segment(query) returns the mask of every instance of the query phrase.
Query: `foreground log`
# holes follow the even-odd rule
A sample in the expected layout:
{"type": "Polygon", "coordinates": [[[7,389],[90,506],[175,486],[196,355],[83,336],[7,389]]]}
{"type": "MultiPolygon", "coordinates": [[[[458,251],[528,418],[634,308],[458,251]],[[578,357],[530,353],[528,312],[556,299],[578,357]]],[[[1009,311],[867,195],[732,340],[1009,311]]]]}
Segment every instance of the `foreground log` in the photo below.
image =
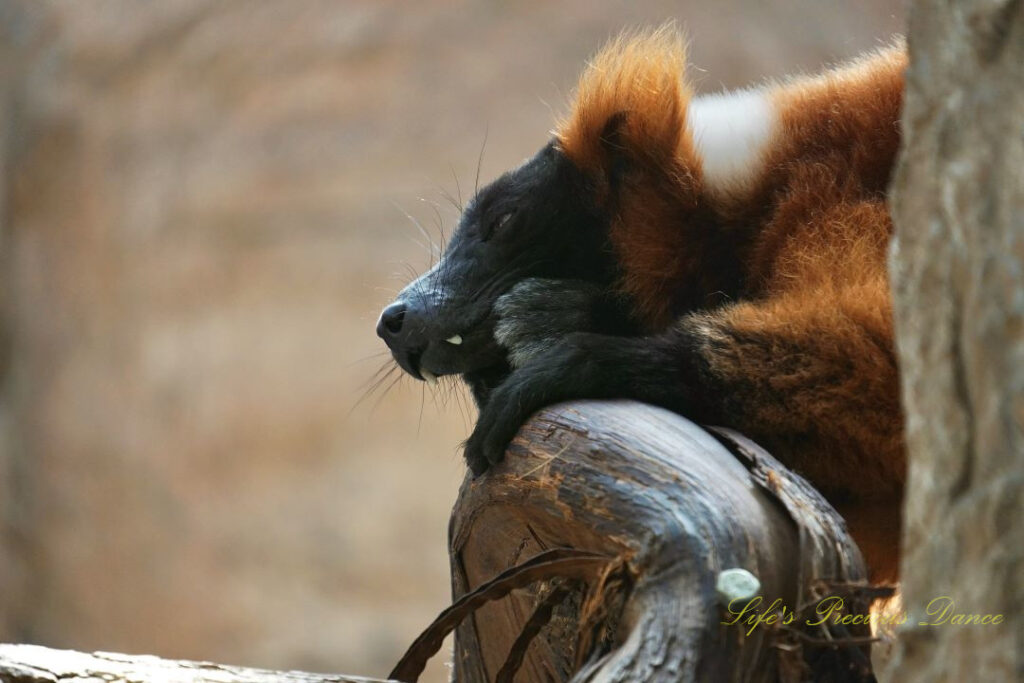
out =
{"type": "Polygon", "coordinates": [[[168,660],[146,655],[137,656],[105,652],[89,653],[53,649],[32,645],[6,645],[0,645],[0,681],[7,683],[57,683],[61,681],[76,681],[82,683],[109,681],[150,681],[167,683],[387,683],[383,680],[340,675],[318,674],[291,671],[285,672],[230,666],[206,662],[168,660]]]}
{"type": "Polygon", "coordinates": [[[607,557],[606,567],[587,580],[551,578],[482,607],[457,629],[455,668],[458,680],[471,683],[498,680],[520,667],[519,680],[730,681],[871,680],[867,625],[807,625],[821,620],[814,613],[828,596],[842,595],[845,613],[866,616],[863,563],[840,518],[815,490],[746,438],[723,429],[711,433],[668,411],[632,402],[576,402],[543,411],[521,431],[504,462],[481,479],[465,481],[451,519],[450,544],[454,592],[457,599],[508,568],[552,548],[569,548],[607,557]],[[723,624],[734,619],[715,594],[720,571],[745,568],[760,580],[758,611],[768,616],[785,608],[791,623],[723,624]]]}

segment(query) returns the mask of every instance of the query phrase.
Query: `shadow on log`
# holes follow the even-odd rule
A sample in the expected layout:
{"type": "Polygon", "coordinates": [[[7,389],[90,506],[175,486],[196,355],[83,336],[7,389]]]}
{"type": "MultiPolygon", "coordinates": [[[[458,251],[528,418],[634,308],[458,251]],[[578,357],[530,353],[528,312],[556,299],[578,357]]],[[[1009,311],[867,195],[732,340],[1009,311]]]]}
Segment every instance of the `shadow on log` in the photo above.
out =
{"type": "MultiPolygon", "coordinates": [[[[460,598],[495,576],[543,552],[562,547],[607,557],[606,568],[587,580],[551,577],[479,608],[457,628],[455,663],[457,681],[473,683],[515,678],[522,681],[727,681],[874,680],[870,670],[870,630],[867,624],[833,624],[841,614],[862,619],[869,611],[863,562],[841,519],[812,487],[750,441],[727,429],[706,430],[673,413],[635,402],[573,402],[542,411],[523,428],[502,463],[481,478],[465,480],[451,519],[450,544],[454,596],[460,598]],[[734,568],[749,570],[761,583],[754,612],[782,615],[775,623],[725,625],[733,618],[715,591],[721,571],[734,568]],[[837,608],[824,625],[815,610],[837,608]]],[[[733,602],[732,612],[743,611],[747,598],[733,602]]]]}

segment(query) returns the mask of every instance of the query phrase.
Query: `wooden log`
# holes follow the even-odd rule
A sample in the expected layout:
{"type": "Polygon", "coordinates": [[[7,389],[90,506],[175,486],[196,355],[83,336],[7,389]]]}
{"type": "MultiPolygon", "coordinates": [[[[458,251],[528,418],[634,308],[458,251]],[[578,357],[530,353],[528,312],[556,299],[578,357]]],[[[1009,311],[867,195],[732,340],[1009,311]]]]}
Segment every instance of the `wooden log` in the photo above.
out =
{"type": "Polygon", "coordinates": [[[455,598],[462,597],[490,578],[548,549],[569,548],[607,556],[607,571],[587,583],[552,578],[481,607],[457,629],[455,664],[457,680],[467,683],[488,683],[522,659],[518,680],[732,681],[871,680],[868,625],[810,625],[823,599],[836,594],[844,599],[844,614],[864,616],[869,611],[862,558],[837,514],[812,487],[750,441],[728,430],[707,431],[674,413],[629,401],[581,401],[540,411],[520,432],[504,461],[481,478],[465,480],[450,522],[450,553],[455,598]],[[716,597],[716,583],[723,569],[744,568],[759,579],[762,612],[777,598],[794,618],[790,624],[723,625],[735,618],[716,597]],[[545,626],[538,626],[538,605],[552,613],[545,626]],[[540,630],[531,644],[523,631],[540,630]],[[555,606],[547,598],[557,590],[555,606]]]}
{"type": "Polygon", "coordinates": [[[341,675],[307,673],[294,671],[286,672],[231,666],[206,662],[163,659],[148,655],[130,655],[100,652],[90,653],[55,649],[32,645],[0,644],[0,680],[4,683],[59,683],[64,680],[79,683],[104,683],[108,681],[150,681],[167,683],[387,683],[383,680],[341,675]]]}

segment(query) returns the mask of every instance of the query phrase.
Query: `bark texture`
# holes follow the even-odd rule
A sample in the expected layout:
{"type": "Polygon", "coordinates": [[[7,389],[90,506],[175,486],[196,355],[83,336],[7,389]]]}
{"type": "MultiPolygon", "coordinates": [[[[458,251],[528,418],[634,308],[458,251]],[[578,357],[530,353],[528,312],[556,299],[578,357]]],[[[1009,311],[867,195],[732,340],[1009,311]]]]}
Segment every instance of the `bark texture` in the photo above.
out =
{"type": "Polygon", "coordinates": [[[911,58],[904,116],[905,146],[894,182],[893,210],[896,233],[891,259],[896,326],[907,418],[909,469],[902,568],[904,603],[908,612],[888,672],[892,681],[1022,680],[1024,641],[1024,435],[1024,4],[1018,0],[921,0],[913,6],[908,39],[911,58]],[[933,624],[943,595],[953,599],[956,613],[1004,614],[1002,625],[933,624]]]}
{"type": "MultiPolygon", "coordinates": [[[[549,580],[484,606],[457,630],[455,671],[460,682],[494,681],[512,658],[524,658],[519,680],[730,681],[863,680],[871,670],[861,647],[831,647],[841,641],[868,635],[865,627],[835,628],[805,625],[820,599],[864,578],[863,563],[841,520],[819,494],[750,441],[725,429],[710,433],[672,412],[637,403],[584,401],[543,410],[522,429],[504,462],[481,478],[465,481],[453,514],[450,535],[454,591],[457,599],[505,570],[554,547],[586,551],[609,558],[605,570],[581,583],[577,575],[532,644],[521,633],[538,627],[536,611],[567,583],[549,580]],[[798,614],[791,625],[763,624],[755,628],[722,625],[731,618],[716,598],[716,580],[722,569],[745,568],[760,579],[760,610],[772,615],[780,606],[768,607],[776,598],[798,614]]],[[[847,612],[866,613],[867,605],[847,596],[847,612]]]]}

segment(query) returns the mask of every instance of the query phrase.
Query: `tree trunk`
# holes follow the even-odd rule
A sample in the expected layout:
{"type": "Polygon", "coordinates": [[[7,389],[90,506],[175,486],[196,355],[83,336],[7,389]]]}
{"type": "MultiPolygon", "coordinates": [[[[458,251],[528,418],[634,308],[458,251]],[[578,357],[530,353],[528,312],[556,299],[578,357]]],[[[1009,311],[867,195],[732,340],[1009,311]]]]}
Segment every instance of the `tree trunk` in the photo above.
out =
{"type": "MultiPolygon", "coordinates": [[[[674,413],[633,402],[575,402],[540,412],[522,430],[505,461],[482,478],[465,481],[451,521],[450,538],[454,591],[457,598],[526,559],[553,548],[571,548],[607,558],[603,568],[582,580],[578,574],[559,582],[557,570],[545,581],[482,607],[456,631],[456,679],[465,683],[503,680],[522,658],[522,680],[743,681],[864,680],[871,675],[864,642],[868,633],[866,626],[808,626],[823,596],[845,593],[847,613],[867,614],[864,593],[848,585],[862,585],[865,567],[841,520],[818,493],[751,442],[729,430],[715,430],[717,437],[674,413]],[[761,581],[756,611],[771,614],[782,606],[797,612],[791,624],[724,625],[734,619],[715,590],[722,570],[745,568],[761,581]]],[[[746,598],[733,603],[732,613],[741,612],[746,598]]],[[[393,678],[413,678],[396,670],[393,678]]]]}
{"type": "Polygon", "coordinates": [[[908,613],[887,671],[893,681],[985,680],[1004,681],[1024,679],[1024,526],[1024,233],[1024,4],[1019,0],[918,0],[912,9],[909,34],[910,64],[904,117],[905,145],[894,182],[892,206],[896,232],[891,261],[897,336],[908,425],[909,469],[902,567],[904,603],[908,613]],[[1001,624],[957,625],[952,618],[944,623],[941,609],[951,604],[954,613],[1003,615],[1001,624]]]}

